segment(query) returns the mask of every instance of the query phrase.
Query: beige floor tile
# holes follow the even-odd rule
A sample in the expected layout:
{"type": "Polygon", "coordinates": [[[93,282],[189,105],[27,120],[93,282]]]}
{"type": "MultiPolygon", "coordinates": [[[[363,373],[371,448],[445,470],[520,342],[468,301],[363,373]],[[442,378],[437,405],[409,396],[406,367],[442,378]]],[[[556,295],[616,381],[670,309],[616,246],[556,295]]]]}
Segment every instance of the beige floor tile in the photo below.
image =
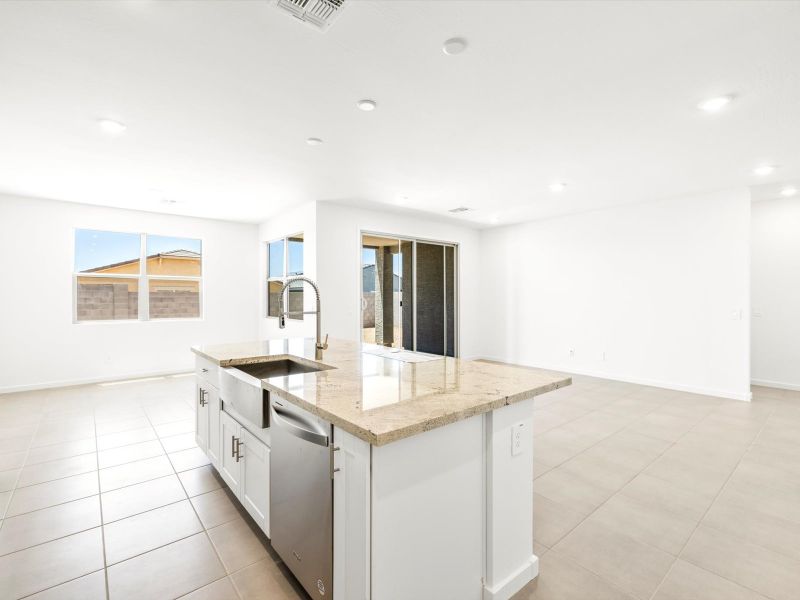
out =
{"type": "Polygon", "coordinates": [[[63,584],[48,589],[32,596],[28,596],[25,600],[106,600],[106,595],[105,574],[103,569],[78,578],[63,584]]]}
{"type": "Polygon", "coordinates": [[[38,447],[80,440],[94,435],[94,426],[75,426],[61,423],[51,428],[41,429],[35,435],[31,443],[31,447],[38,447]]]}
{"type": "Polygon", "coordinates": [[[174,467],[176,472],[180,472],[204,466],[211,463],[205,453],[198,447],[194,447],[189,449],[171,453],[168,456],[174,467]]]}
{"type": "Polygon", "coordinates": [[[700,520],[714,499],[714,494],[705,493],[679,488],[667,481],[642,473],[620,490],[619,494],[635,500],[641,504],[655,507],[696,521],[700,520]]]}
{"type": "Polygon", "coordinates": [[[98,494],[98,483],[96,471],[84,474],[78,475],[18,489],[14,492],[7,510],[6,517],[13,516],[98,494]]]}
{"type": "Polygon", "coordinates": [[[171,436],[159,438],[160,439],[165,451],[169,453],[176,452],[182,450],[187,450],[196,447],[195,433],[193,432],[183,433],[171,436]]]}
{"type": "Polygon", "coordinates": [[[181,600],[239,600],[239,596],[236,591],[231,579],[226,577],[216,581],[185,596],[181,596],[181,600]]]}
{"type": "Polygon", "coordinates": [[[208,534],[227,571],[231,573],[268,557],[266,547],[269,543],[265,536],[251,527],[250,522],[243,519],[236,519],[208,530],[208,534]]]}
{"type": "Polygon", "coordinates": [[[552,549],[566,555],[582,566],[599,575],[635,597],[644,600],[649,599],[669,569],[675,559],[672,555],[638,541],[617,531],[587,520],[582,523],[552,549]]]}
{"type": "Polygon", "coordinates": [[[603,488],[612,491],[617,491],[632,480],[638,473],[638,469],[620,464],[598,456],[589,449],[564,463],[558,468],[565,472],[603,488]]]}
{"type": "Polygon", "coordinates": [[[174,474],[141,483],[125,487],[101,494],[104,522],[108,523],[180,501],[186,499],[186,495],[176,475],[174,474]]]}
{"type": "Polygon", "coordinates": [[[18,481],[18,488],[90,472],[97,470],[97,457],[92,453],[30,465],[23,468],[18,481]]]}
{"type": "Polygon", "coordinates": [[[676,416],[657,411],[646,415],[629,425],[629,430],[644,435],[671,442],[675,442],[688,432],[697,423],[698,419],[676,416]]]}
{"type": "Polygon", "coordinates": [[[25,463],[25,460],[28,452],[24,450],[23,451],[1,454],[0,455],[0,471],[4,471],[22,468],[25,463]]]}
{"type": "Polygon", "coordinates": [[[6,454],[15,453],[28,448],[33,435],[14,435],[7,437],[3,437],[0,434],[0,454],[6,454]]]}
{"type": "Polygon", "coordinates": [[[106,554],[106,564],[111,565],[200,532],[202,528],[189,501],[185,500],[104,525],[106,554]]]}
{"type": "Polygon", "coordinates": [[[94,436],[73,441],[30,449],[27,457],[26,464],[31,465],[58,459],[63,459],[86,454],[94,453],[96,449],[96,442],[94,436]]]}
{"type": "Polygon", "coordinates": [[[90,497],[5,519],[3,526],[0,530],[0,556],[62,537],[99,526],[101,524],[99,499],[96,495],[90,497]]]}
{"type": "Polygon", "coordinates": [[[800,524],[800,495],[764,486],[741,485],[734,481],[729,481],[719,496],[718,502],[748,510],[761,512],[770,516],[791,521],[796,524],[800,524]]]}
{"type": "Polygon", "coordinates": [[[101,491],[108,491],[169,475],[174,472],[170,463],[166,456],[159,456],[154,458],[146,459],[100,470],[99,472],[101,491]]]}
{"type": "Polygon", "coordinates": [[[589,441],[580,433],[569,429],[568,424],[551,430],[534,438],[534,456],[535,460],[552,467],[558,466],[593,445],[594,441],[589,441]]]}
{"type": "Polygon", "coordinates": [[[748,542],[741,538],[701,525],[695,532],[683,552],[681,558],[698,566],[776,600],[797,600],[797,591],[800,587],[800,562],[785,556],[748,542]]]}
{"type": "Polygon", "coordinates": [[[99,465],[101,469],[159,456],[164,454],[162,447],[158,440],[149,441],[98,451],[98,457],[99,465]]]}
{"type": "Polygon", "coordinates": [[[616,433],[588,449],[584,454],[629,468],[639,470],[643,469],[661,455],[672,443],[644,435],[626,429],[616,433]]]}
{"type": "Polygon", "coordinates": [[[540,477],[554,468],[534,460],[533,463],[533,475],[534,479],[540,477]]]}
{"type": "Polygon", "coordinates": [[[18,478],[21,471],[21,469],[15,469],[11,470],[5,471],[0,472],[0,492],[3,492],[11,490],[15,487],[18,478]]]}
{"type": "Polygon", "coordinates": [[[202,494],[222,488],[224,485],[220,477],[215,471],[213,466],[209,465],[200,468],[184,471],[178,474],[179,477],[187,493],[190,497],[202,494]]]}
{"type": "Polygon", "coordinates": [[[4,517],[13,492],[11,490],[6,492],[0,492],[0,518],[4,517]]]}
{"type": "Polygon", "coordinates": [[[0,596],[3,600],[22,597],[54,586],[103,568],[103,554],[101,528],[96,528],[0,557],[0,596]]]}
{"type": "Polygon", "coordinates": [[[150,426],[150,422],[145,415],[129,418],[125,418],[118,420],[106,421],[96,424],[96,435],[100,436],[133,430],[146,428],[150,426]]]}
{"type": "Polygon", "coordinates": [[[625,496],[617,495],[598,508],[587,520],[598,523],[609,529],[615,530],[641,542],[648,544],[676,556],[678,555],[696,527],[697,521],[649,504],[643,504],[625,496]]]}
{"type": "Polygon", "coordinates": [[[584,480],[557,467],[536,480],[534,487],[535,492],[547,498],[580,514],[587,515],[594,510],[614,494],[614,490],[609,489],[584,480]]]}
{"type": "Polygon", "coordinates": [[[766,600],[766,598],[750,590],[710,572],[682,560],[678,560],[674,565],[654,596],[652,600],[698,600],[698,594],[702,594],[702,600],[766,600]]]}
{"type": "Polygon", "coordinates": [[[154,426],[159,437],[169,437],[174,435],[193,432],[195,427],[194,418],[186,418],[177,421],[162,423],[154,426]]]}
{"type": "Polygon", "coordinates": [[[535,411],[533,421],[533,431],[534,435],[539,435],[547,431],[563,424],[569,421],[569,419],[546,408],[535,411]]]}
{"type": "Polygon", "coordinates": [[[109,600],[131,600],[176,598],[201,588],[216,580],[225,576],[225,571],[205,533],[200,533],[112,566],[108,568],[109,600]]]}
{"type": "Polygon", "coordinates": [[[105,450],[122,446],[153,440],[157,438],[156,434],[152,427],[148,426],[143,428],[99,436],[97,438],[97,446],[98,450],[105,450]]]}
{"type": "Polygon", "coordinates": [[[730,475],[730,471],[720,469],[709,466],[698,460],[691,461],[667,456],[662,456],[656,460],[642,472],[644,474],[661,479],[675,486],[685,490],[713,496],[718,493],[730,475]]]}
{"type": "Polygon", "coordinates": [[[702,521],[703,525],[741,537],[749,542],[790,557],[800,561],[800,524],[778,517],[766,514],[757,509],[744,508],[723,501],[717,500],[709,510],[702,521]]]}
{"type": "Polygon", "coordinates": [[[632,600],[632,597],[583,567],[557,552],[549,551],[540,560],[540,575],[512,597],[512,600],[632,600]]]}
{"type": "Polygon", "coordinates": [[[285,567],[269,558],[244,568],[230,576],[243,600],[304,600],[308,597],[302,590],[285,567]]]}
{"type": "Polygon", "coordinates": [[[586,518],[585,514],[573,510],[538,494],[534,493],[533,522],[533,537],[535,541],[549,547],[554,545],[586,518]]]}
{"type": "Polygon", "coordinates": [[[192,497],[191,501],[195,508],[205,528],[210,529],[214,527],[241,517],[236,504],[238,501],[229,497],[227,489],[221,489],[197,496],[192,497]]]}

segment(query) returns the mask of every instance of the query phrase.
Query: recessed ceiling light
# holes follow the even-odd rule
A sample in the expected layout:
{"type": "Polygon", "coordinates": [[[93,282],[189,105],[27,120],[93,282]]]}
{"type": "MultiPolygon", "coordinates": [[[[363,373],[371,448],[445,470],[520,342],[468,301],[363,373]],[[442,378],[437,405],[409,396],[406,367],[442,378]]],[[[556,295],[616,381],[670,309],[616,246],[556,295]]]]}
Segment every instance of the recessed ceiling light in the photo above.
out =
{"type": "Polygon", "coordinates": [[[322,144],[323,140],[319,138],[314,137],[311,137],[307,138],[306,143],[311,146],[317,146],[322,144]]]}
{"type": "Polygon", "coordinates": [[[797,194],[797,190],[795,187],[789,186],[788,187],[784,187],[780,192],[781,195],[785,197],[789,197],[793,196],[797,194]]]}
{"type": "Polygon", "coordinates": [[[552,192],[558,193],[563,192],[566,188],[567,187],[565,183],[561,182],[557,182],[550,185],[549,188],[552,192]]]}
{"type": "Polygon", "coordinates": [[[775,169],[774,165],[770,165],[764,164],[766,165],[760,165],[753,170],[754,175],[763,176],[771,174],[775,169]]]}
{"type": "Polygon", "coordinates": [[[368,112],[375,110],[377,105],[375,101],[370,99],[362,99],[357,102],[357,106],[360,110],[368,112]]]}
{"type": "Polygon", "coordinates": [[[467,46],[467,42],[462,38],[452,38],[445,41],[442,48],[443,52],[447,55],[456,55],[461,53],[465,50],[467,46]]]}
{"type": "Polygon", "coordinates": [[[98,123],[102,130],[107,133],[113,135],[118,135],[123,133],[127,129],[126,125],[120,122],[114,120],[108,119],[99,119],[98,123]]]}
{"type": "Polygon", "coordinates": [[[178,200],[171,198],[170,198],[165,197],[161,198],[161,203],[169,205],[173,205],[178,204],[178,200]]]}
{"type": "Polygon", "coordinates": [[[730,103],[733,98],[729,95],[725,96],[721,96],[708,99],[698,104],[698,108],[706,112],[712,113],[713,112],[717,112],[730,103]]]}

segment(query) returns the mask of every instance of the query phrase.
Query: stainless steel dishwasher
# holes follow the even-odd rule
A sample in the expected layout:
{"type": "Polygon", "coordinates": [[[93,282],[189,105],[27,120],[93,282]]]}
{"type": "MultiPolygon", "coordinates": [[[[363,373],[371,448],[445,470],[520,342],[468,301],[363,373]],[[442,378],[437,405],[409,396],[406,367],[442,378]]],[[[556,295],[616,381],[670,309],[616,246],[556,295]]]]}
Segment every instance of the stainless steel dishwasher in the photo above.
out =
{"type": "Polygon", "coordinates": [[[271,543],[273,547],[304,588],[314,598],[332,598],[333,566],[333,466],[332,427],[330,423],[290,403],[273,396],[271,407],[272,443],[270,457],[270,511],[271,543]]]}

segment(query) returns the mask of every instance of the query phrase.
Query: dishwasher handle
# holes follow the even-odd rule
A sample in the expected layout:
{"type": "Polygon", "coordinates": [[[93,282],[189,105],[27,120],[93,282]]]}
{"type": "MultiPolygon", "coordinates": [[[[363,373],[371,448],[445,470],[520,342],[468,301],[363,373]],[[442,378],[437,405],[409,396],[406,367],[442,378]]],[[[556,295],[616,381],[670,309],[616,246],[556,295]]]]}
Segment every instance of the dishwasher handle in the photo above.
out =
{"type": "Polygon", "coordinates": [[[325,447],[329,446],[329,440],[328,436],[313,430],[313,424],[307,422],[300,416],[278,408],[272,403],[271,408],[274,420],[272,424],[283,429],[288,433],[306,441],[325,447]]]}

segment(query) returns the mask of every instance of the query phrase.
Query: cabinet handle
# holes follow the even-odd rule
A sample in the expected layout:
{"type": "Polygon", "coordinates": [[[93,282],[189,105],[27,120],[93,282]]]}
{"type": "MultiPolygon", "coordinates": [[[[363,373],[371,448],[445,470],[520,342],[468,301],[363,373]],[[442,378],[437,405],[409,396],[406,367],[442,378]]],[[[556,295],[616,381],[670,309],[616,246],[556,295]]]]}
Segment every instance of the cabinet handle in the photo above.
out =
{"type": "Polygon", "coordinates": [[[231,457],[234,458],[236,457],[236,450],[235,443],[236,437],[232,435],[231,438],[232,438],[231,445],[231,457]]]}
{"type": "Polygon", "coordinates": [[[203,407],[208,403],[205,399],[205,395],[207,394],[207,391],[202,388],[200,388],[199,393],[199,403],[201,407],[203,407]]]}
{"type": "Polygon", "coordinates": [[[208,373],[208,369],[206,368],[201,368],[201,372],[206,373],[208,373]]]}
{"type": "Polygon", "coordinates": [[[236,463],[240,461],[242,457],[240,450],[242,445],[243,445],[240,438],[236,438],[236,453],[235,457],[236,459],[236,463]]]}
{"type": "Polygon", "coordinates": [[[334,452],[339,451],[340,447],[335,446],[331,446],[330,459],[330,476],[333,480],[335,473],[340,471],[342,469],[334,467],[334,452]]]}

